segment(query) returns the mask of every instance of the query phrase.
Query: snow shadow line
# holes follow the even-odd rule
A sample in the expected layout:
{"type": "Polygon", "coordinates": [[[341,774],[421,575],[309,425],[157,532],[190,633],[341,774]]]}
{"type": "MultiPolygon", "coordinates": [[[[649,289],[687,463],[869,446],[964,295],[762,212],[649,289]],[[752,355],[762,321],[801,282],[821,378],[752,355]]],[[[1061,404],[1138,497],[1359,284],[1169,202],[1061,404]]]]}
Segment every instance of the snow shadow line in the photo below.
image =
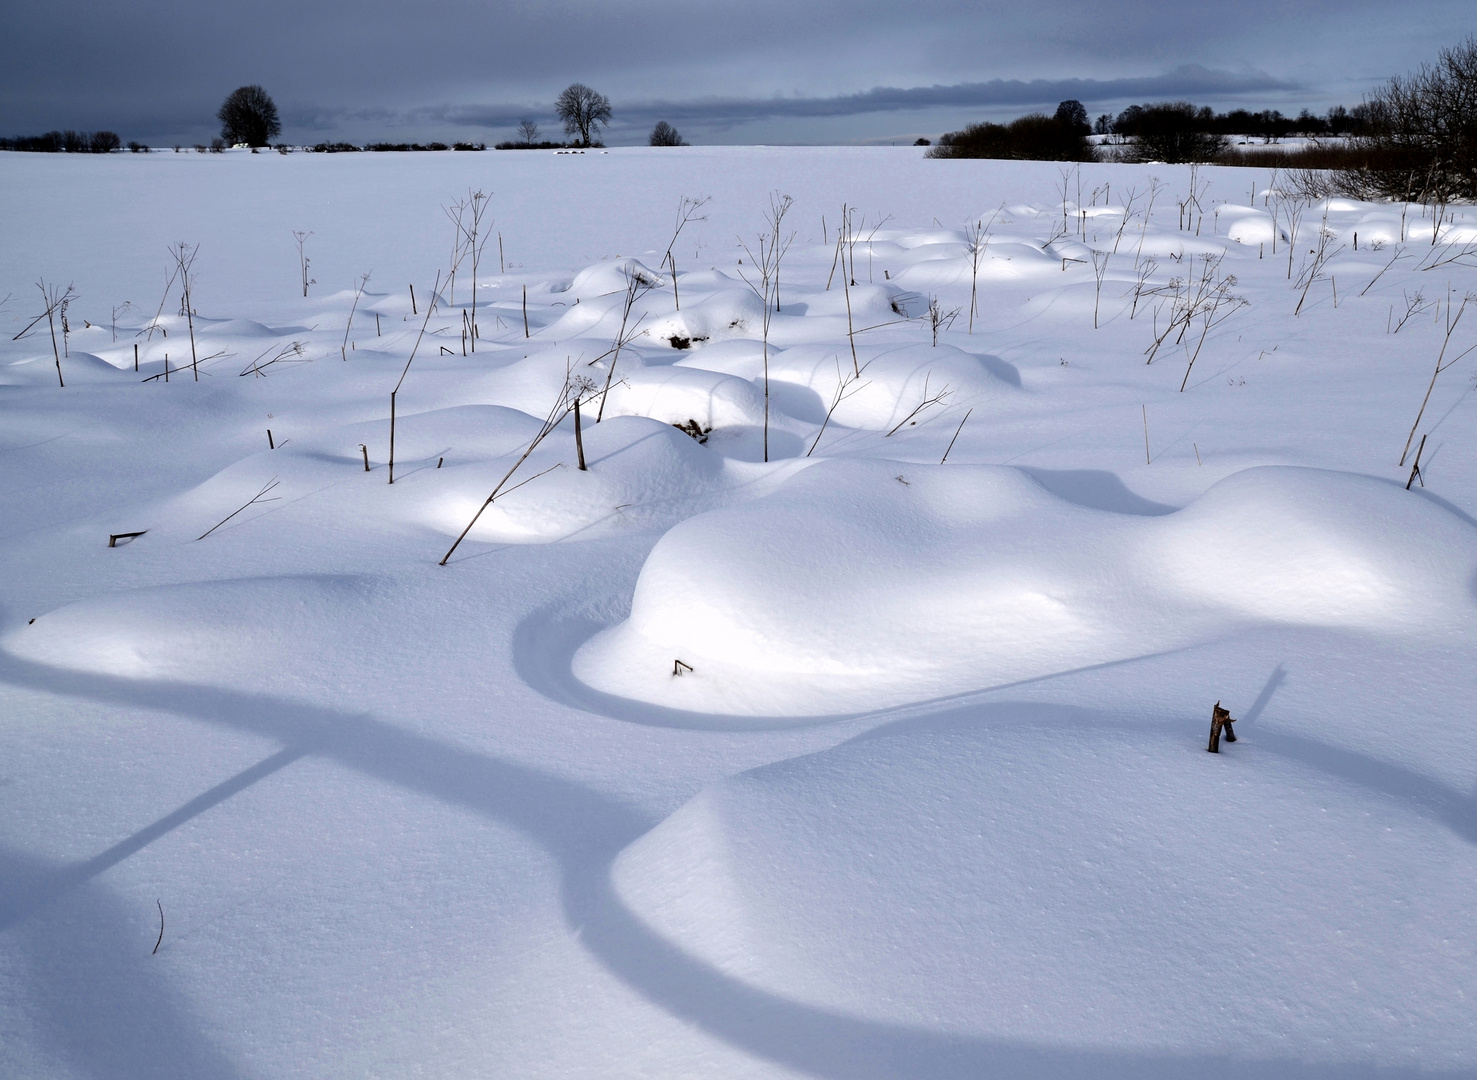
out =
{"type": "MultiPolygon", "coordinates": [[[[1306,1076],[1391,1078],[1429,1075],[1418,1070],[1345,1063],[1322,1065],[1283,1059],[1238,1059],[1223,1055],[1156,1054],[1036,1046],[939,1032],[886,1021],[865,1020],[773,995],[725,975],[656,934],[622,903],[611,880],[610,867],[621,850],[657,823],[620,801],[554,775],[410,732],[365,714],[352,714],[241,691],[65,671],[0,654],[0,678],[13,685],[120,706],[165,712],[276,739],[287,746],[85,863],[32,887],[29,897],[40,902],[85,882],[173,829],[307,754],[322,755],[370,776],[513,825],[545,847],[561,866],[561,902],[567,923],[608,970],[652,1003],[738,1049],[825,1080],[922,1077],[938,1080],[1055,1075],[1135,1078],[1306,1076]]],[[[1283,737],[1284,746],[1316,765],[1380,787],[1403,799],[1416,795],[1449,806],[1461,799],[1433,780],[1350,753],[1330,758],[1319,744],[1283,737]]],[[[979,703],[959,703],[949,712],[960,722],[981,723],[979,703]]],[[[53,987],[51,1009],[72,1011],[74,1004],[53,987]]],[[[197,1075],[235,1075],[218,1055],[212,1068],[197,1075]]],[[[53,1015],[56,1031],[68,1030],[69,1016],[53,1015]]],[[[171,1051],[163,1040],[155,1047],[162,1056],[171,1051]]],[[[96,1076],[113,1075],[99,1064],[96,1076]]]]}

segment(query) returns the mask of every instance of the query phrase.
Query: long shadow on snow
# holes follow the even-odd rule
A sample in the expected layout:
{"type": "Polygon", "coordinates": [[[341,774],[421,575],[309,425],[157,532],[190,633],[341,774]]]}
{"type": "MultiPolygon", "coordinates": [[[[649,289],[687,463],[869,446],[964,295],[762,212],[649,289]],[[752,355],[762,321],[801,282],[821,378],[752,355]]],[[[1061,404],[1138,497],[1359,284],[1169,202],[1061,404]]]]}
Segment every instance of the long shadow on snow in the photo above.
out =
{"type": "MultiPolygon", "coordinates": [[[[563,915],[594,955],[617,977],[653,1003],[737,1048],[814,1076],[836,1080],[881,1080],[899,1077],[957,1078],[1083,1075],[1130,1078],[1159,1077],[1413,1077],[1430,1073],[1362,1065],[1311,1065],[1292,1060],[1243,1060],[1220,1055],[1147,1054],[1042,1047],[942,1033],[895,1023],[868,1021],[778,997],[729,978],[656,935],[621,903],[612,886],[609,869],[618,852],[657,823],[625,804],[554,775],[411,733],[369,716],[344,713],[260,694],[71,672],[0,655],[0,678],[12,685],[122,706],[161,711],[271,737],[392,783],[512,825],[542,844],[561,864],[563,915]]],[[[219,802],[207,792],[109,851],[127,854],[219,802]]],[[[54,1030],[70,1035],[70,1004],[55,995],[35,1002],[47,1010],[54,1030]]],[[[1344,778],[1389,784],[1389,766],[1369,761],[1344,778]]],[[[65,893],[41,876],[19,901],[65,893]]],[[[978,710],[964,704],[951,711],[956,722],[982,722],[978,710]]],[[[137,1052],[167,1060],[171,1046],[146,1043],[137,1052]]],[[[87,863],[94,875],[113,863],[101,855],[87,863]]],[[[65,869],[58,871],[74,889],[88,881],[65,869]]],[[[1083,713],[1083,723],[1114,722],[1117,717],[1083,713]]],[[[227,1075],[218,1061],[201,1075],[227,1075]]],[[[202,1038],[184,1034],[185,1045],[205,1046],[202,1038]]],[[[1313,754],[1309,763],[1327,767],[1329,760],[1313,754]]],[[[280,754],[253,768],[265,771],[280,754]]],[[[1441,785],[1423,780],[1425,794],[1441,785]]],[[[1457,806],[1463,798],[1453,793],[1446,803],[1457,806]]],[[[126,936],[114,928],[109,941],[126,936]]]]}
{"type": "Polygon", "coordinates": [[[45,1049],[81,1075],[107,1080],[230,1080],[242,1074],[200,1031],[201,1025],[184,996],[170,984],[163,958],[150,955],[152,938],[137,911],[126,910],[117,895],[71,868],[46,863],[8,848],[0,848],[0,931],[14,921],[19,908],[29,915],[41,902],[51,910],[11,938],[38,1032],[45,1049]]]}

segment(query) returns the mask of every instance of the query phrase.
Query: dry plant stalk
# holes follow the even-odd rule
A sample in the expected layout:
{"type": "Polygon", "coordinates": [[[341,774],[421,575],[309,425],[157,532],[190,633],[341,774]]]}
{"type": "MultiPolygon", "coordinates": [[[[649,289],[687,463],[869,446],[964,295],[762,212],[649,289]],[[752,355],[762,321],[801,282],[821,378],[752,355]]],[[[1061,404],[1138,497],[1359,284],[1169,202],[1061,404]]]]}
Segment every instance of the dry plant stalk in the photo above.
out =
{"type": "Polygon", "coordinates": [[[972,334],[973,320],[977,312],[977,279],[979,266],[986,253],[993,224],[1004,208],[1003,203],[992,216],[987,225],[981,218],[965,229],[966,244],[971,263],[971,288],[968,324],[968,333],[972,334]]]}
{"type": "Polygon", "coordinates": [[[196,354],[196,345],[193,329],[193,316],[192,289],[190,275],[194,260],[198,252],[198,244],[192,249],[183,241],[170,248],[171,256],[174,260],[179,277],[182,283],[181,303],[182,313],[187,319],[189,330],[192,358],[192,369],[194,380],[198,382],[198,358],[196,354]]]}
{"type": "Polygon", "coordinates": [[[486,510],[495,500],[559,467],[558,463],[511,487],[507,485],[518,470],[537,448],[562,422],[574,409],[581,392],[578,388],[571,394],[571,389],[579,385],[567,375],[566,380],[557,399],[544,419],[538,431],[522,454],[499,482],[456,539],[438,564],[444,566],[486,510]]]}
{"type": "Polygon", "coordinates": [[[603,412],[621,350],[637,335],[640,326],[646,315],[644,311],[632,325],[630,316],[636,300],[647,291],[655,286],[655,282],[649,281],[633,270],[627,270],[627,283],[622,310],[622,321],[612,348],[601,356],[590,362],[592,366],[607,356],[611,357],[606,376],[596,420],[597,425],[603,418],[603,412]]]}
{"type": "Polygon", "coordinates": [[[61,354],[56,340],[55,319],[57,312],[63,310],[77,294],[70,283],[65,289],[55,285],[49,285],[42,279],[36,283],[43,296],[44,310],[16,335],[11,340],[18,340],[22,337],[43,318],[47,319],[60,388],[65,387],[61,363],[61,354]]]}
{"type": "Polygon", "coordinates": [[[357,310],[357,305],[362,295],[365,286],[370,278],[370,273],[366,272],[358,279],[353,303],[346,325],[344,339],[341,349],[341,356],[345,361],[349,336],[352,326],[352,321],[357,310]]]}
{"type": "Polygon", "coordinates": [[[1446,307],[1446,325],[1443,341],[1427,391],[1402,453],[1399,465],[1403,467],[1416,431],[1418,428],[1438,378],[1440,374],[1477,348],[1476,343],[1448,361],[1445,356],[1452,337],[1462,317],[1469,302],[1477,301],[1477,295],[1465,294],[1453,317],[1452,310],[1452,302],[1449,294],[1446,307]]]}
{"type": "Polygon", "coordinates": [[[696,212],[712,200],[709,196],[680,196],[676,214],[673,232],[660,265],[670,265],[672,276],[672,284],[674,295],[674,307],[680,312],[680,299],[678,290],[677,271],[673,249],[681,233],[691,220],[706,221],[706,216],[695,217],[696,212]]]}
{"type": "Polygon", "coordinates": [[[393,485],[395,439],[396,427],[396,397],[406,377],[426,330],[426,327],[438,301],[441,276],[438,270],[427,312],[402,374],[390,396],[390,422],[388,468],[388,483],[393,485]]]}
{"type": "Polygon", "coordinates": [[[966,413],[957,428],[941,459],[940,464],[944,464],[965,424],[972,413],[972,406],[966,413]]]}
{"type": "Polygon", "coordinates": [[[301,285],[303,298],[307,298],[309,286],[316,283],[316,279],[310,279],[309,274],[310,260],[305,254],[304,247],[306,239],[314,234],[310,231],[293,231],[293,235],[299,256],[301,285]]]}
{"type": "Polygon", "coordinates": [[[937,296],[931,296],[926,315],[931,327],[932,341],[932,347],[937,347],[940,329],[948,330],[960,312],[960,308],[955,308],[945,311],[941,306],[937,296]]]}
{"type": "Polygon", "coordinates": [[[859,383],[859,374],[855,372],[851,373],[844,373],[838,356],[836,356],[838,384],[821,426],[806,455],[807,458],[813,454],[834,412],[842,402],[864,388],[870,383],[859,383]]]}
{"type": "Polygon", "coordinates": [[[883,436],[889,437],[897,432],[901,427],[913,422],[915,417],[926,409],[941,404],[953,393],[947,384],[938,392],[930,397],[928,393],[928,388],[931,377],[931,372],[925,374],[925,384],[923,390],[923,397],[919,404],[896,425],[883,436]]]}
{"type": "Polygon", "coordinates": [[[280,501],[280,497],[263,498],[280,484],[275,476],[254,496],[240,507],[217,523],[196,539],[197,541],[202,540],[252,505],[273,501],[280,501]]]}
{"type": "Polygon", "coordinates": [[[448,277],[448,302],[454,305],[455,274],[463,260],[470,257],[472,266],[471,309],[465,340],[469,340],[471,351],[475,353],[478,330],[476,322],[477,302],[477,282],[482,251],[490,236],[491,221],[484,227],[483,221],[488,207],[488,195],[479,190],[470,191],[466,199],[455,202],[443,211],[453,224],[454,234],[450,273],[448,277]]]}
{"type": "Polygon", "coordinates": [[[1344,250],[1343,244],[1335,248],[1330,248],[1330,243],[1336,234],[1327,226],[1327,214],[1326,210],[1319,229],[1317,247],[1309,252],[1312,259],[1305,261],[1294,287],[1302,290],[1294,315],[1299,316],[1312,284],[1326,276],[1326,268],[1329,261],[1337,254],[1344,250]]]}
{"type": "Polygon", "coordinates": [[[775,191],[771,193],[769,208],[765,215],[766,231],[757,237],[758,256],[741,240],[741,246],[758,272],[759,280],[757,284],[740,270],[739,275],[762,302],[762,343],[764,395],[763,460],[767,463],[770,407],[770,386],[768,362],[768,342],[772,313],[780,310],[779,293],[779,274],[782,260],[796,233],[783,234],[783,220],[794,202],[791,197],[775,191]]]}

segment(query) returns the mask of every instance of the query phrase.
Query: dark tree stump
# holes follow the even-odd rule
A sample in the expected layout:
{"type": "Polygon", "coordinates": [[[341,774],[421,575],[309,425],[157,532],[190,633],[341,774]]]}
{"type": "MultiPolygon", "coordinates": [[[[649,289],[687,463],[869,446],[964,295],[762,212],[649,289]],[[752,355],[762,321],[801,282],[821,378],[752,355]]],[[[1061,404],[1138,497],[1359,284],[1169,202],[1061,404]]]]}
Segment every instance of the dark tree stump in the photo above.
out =
{"type": "Polygon", "coordinates": [[[1218,753],[1220,740],[1223,730],[1227,742],[1232,743],[1237,740],[1232,726],[1235,721],[1218,700],[1213,708],[1212,720],[1208,750],[1212,753],[1218,753]]]}

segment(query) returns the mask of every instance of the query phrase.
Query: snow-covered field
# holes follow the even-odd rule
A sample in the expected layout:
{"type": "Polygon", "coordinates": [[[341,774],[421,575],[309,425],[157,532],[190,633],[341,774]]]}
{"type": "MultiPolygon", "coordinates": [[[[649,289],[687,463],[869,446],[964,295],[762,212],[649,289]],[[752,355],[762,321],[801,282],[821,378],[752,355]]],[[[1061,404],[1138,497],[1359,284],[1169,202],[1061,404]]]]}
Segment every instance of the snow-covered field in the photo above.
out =
{"type": "Polygon", "coordinates": [[[0,156],[0,602],[0,1074],[19,1077],[1112,1077],[1477,1075],[1477,392],[1477,300],[1477,213],[1434,221],[1424,207],[1293,203],[1264,171],[1145,166],[926,161],[916,149],[695,149],[582,154],[0,156]],[[753,265],[773,193],[790,196],[775,309],[753,265]],[[488,193],[472,327],[473,275],[443,208],[488,193]],[[57,363],[41,302],[41,279],[76,289],[57,363]],[[443,555],[552,416],[557,422],[442,566],[443,555]],[[166,248],[197,243],[187,318],[166,248]],[[1214,702],[1237,717],[1236,742],[1205,752],[1214,702]],[[582,396],[584,472],[577,467],[570,389],[582,396]],[[680,198],[710,198],[671,243],[680,198]],[[389,484],[390,399],[415,349],[396,400],[395,483],[389,484]],[[1444,343],[1446,363],[1400,462],[1444,343]],[[854,240],[836,257],[843,203],[854,240]]]}

